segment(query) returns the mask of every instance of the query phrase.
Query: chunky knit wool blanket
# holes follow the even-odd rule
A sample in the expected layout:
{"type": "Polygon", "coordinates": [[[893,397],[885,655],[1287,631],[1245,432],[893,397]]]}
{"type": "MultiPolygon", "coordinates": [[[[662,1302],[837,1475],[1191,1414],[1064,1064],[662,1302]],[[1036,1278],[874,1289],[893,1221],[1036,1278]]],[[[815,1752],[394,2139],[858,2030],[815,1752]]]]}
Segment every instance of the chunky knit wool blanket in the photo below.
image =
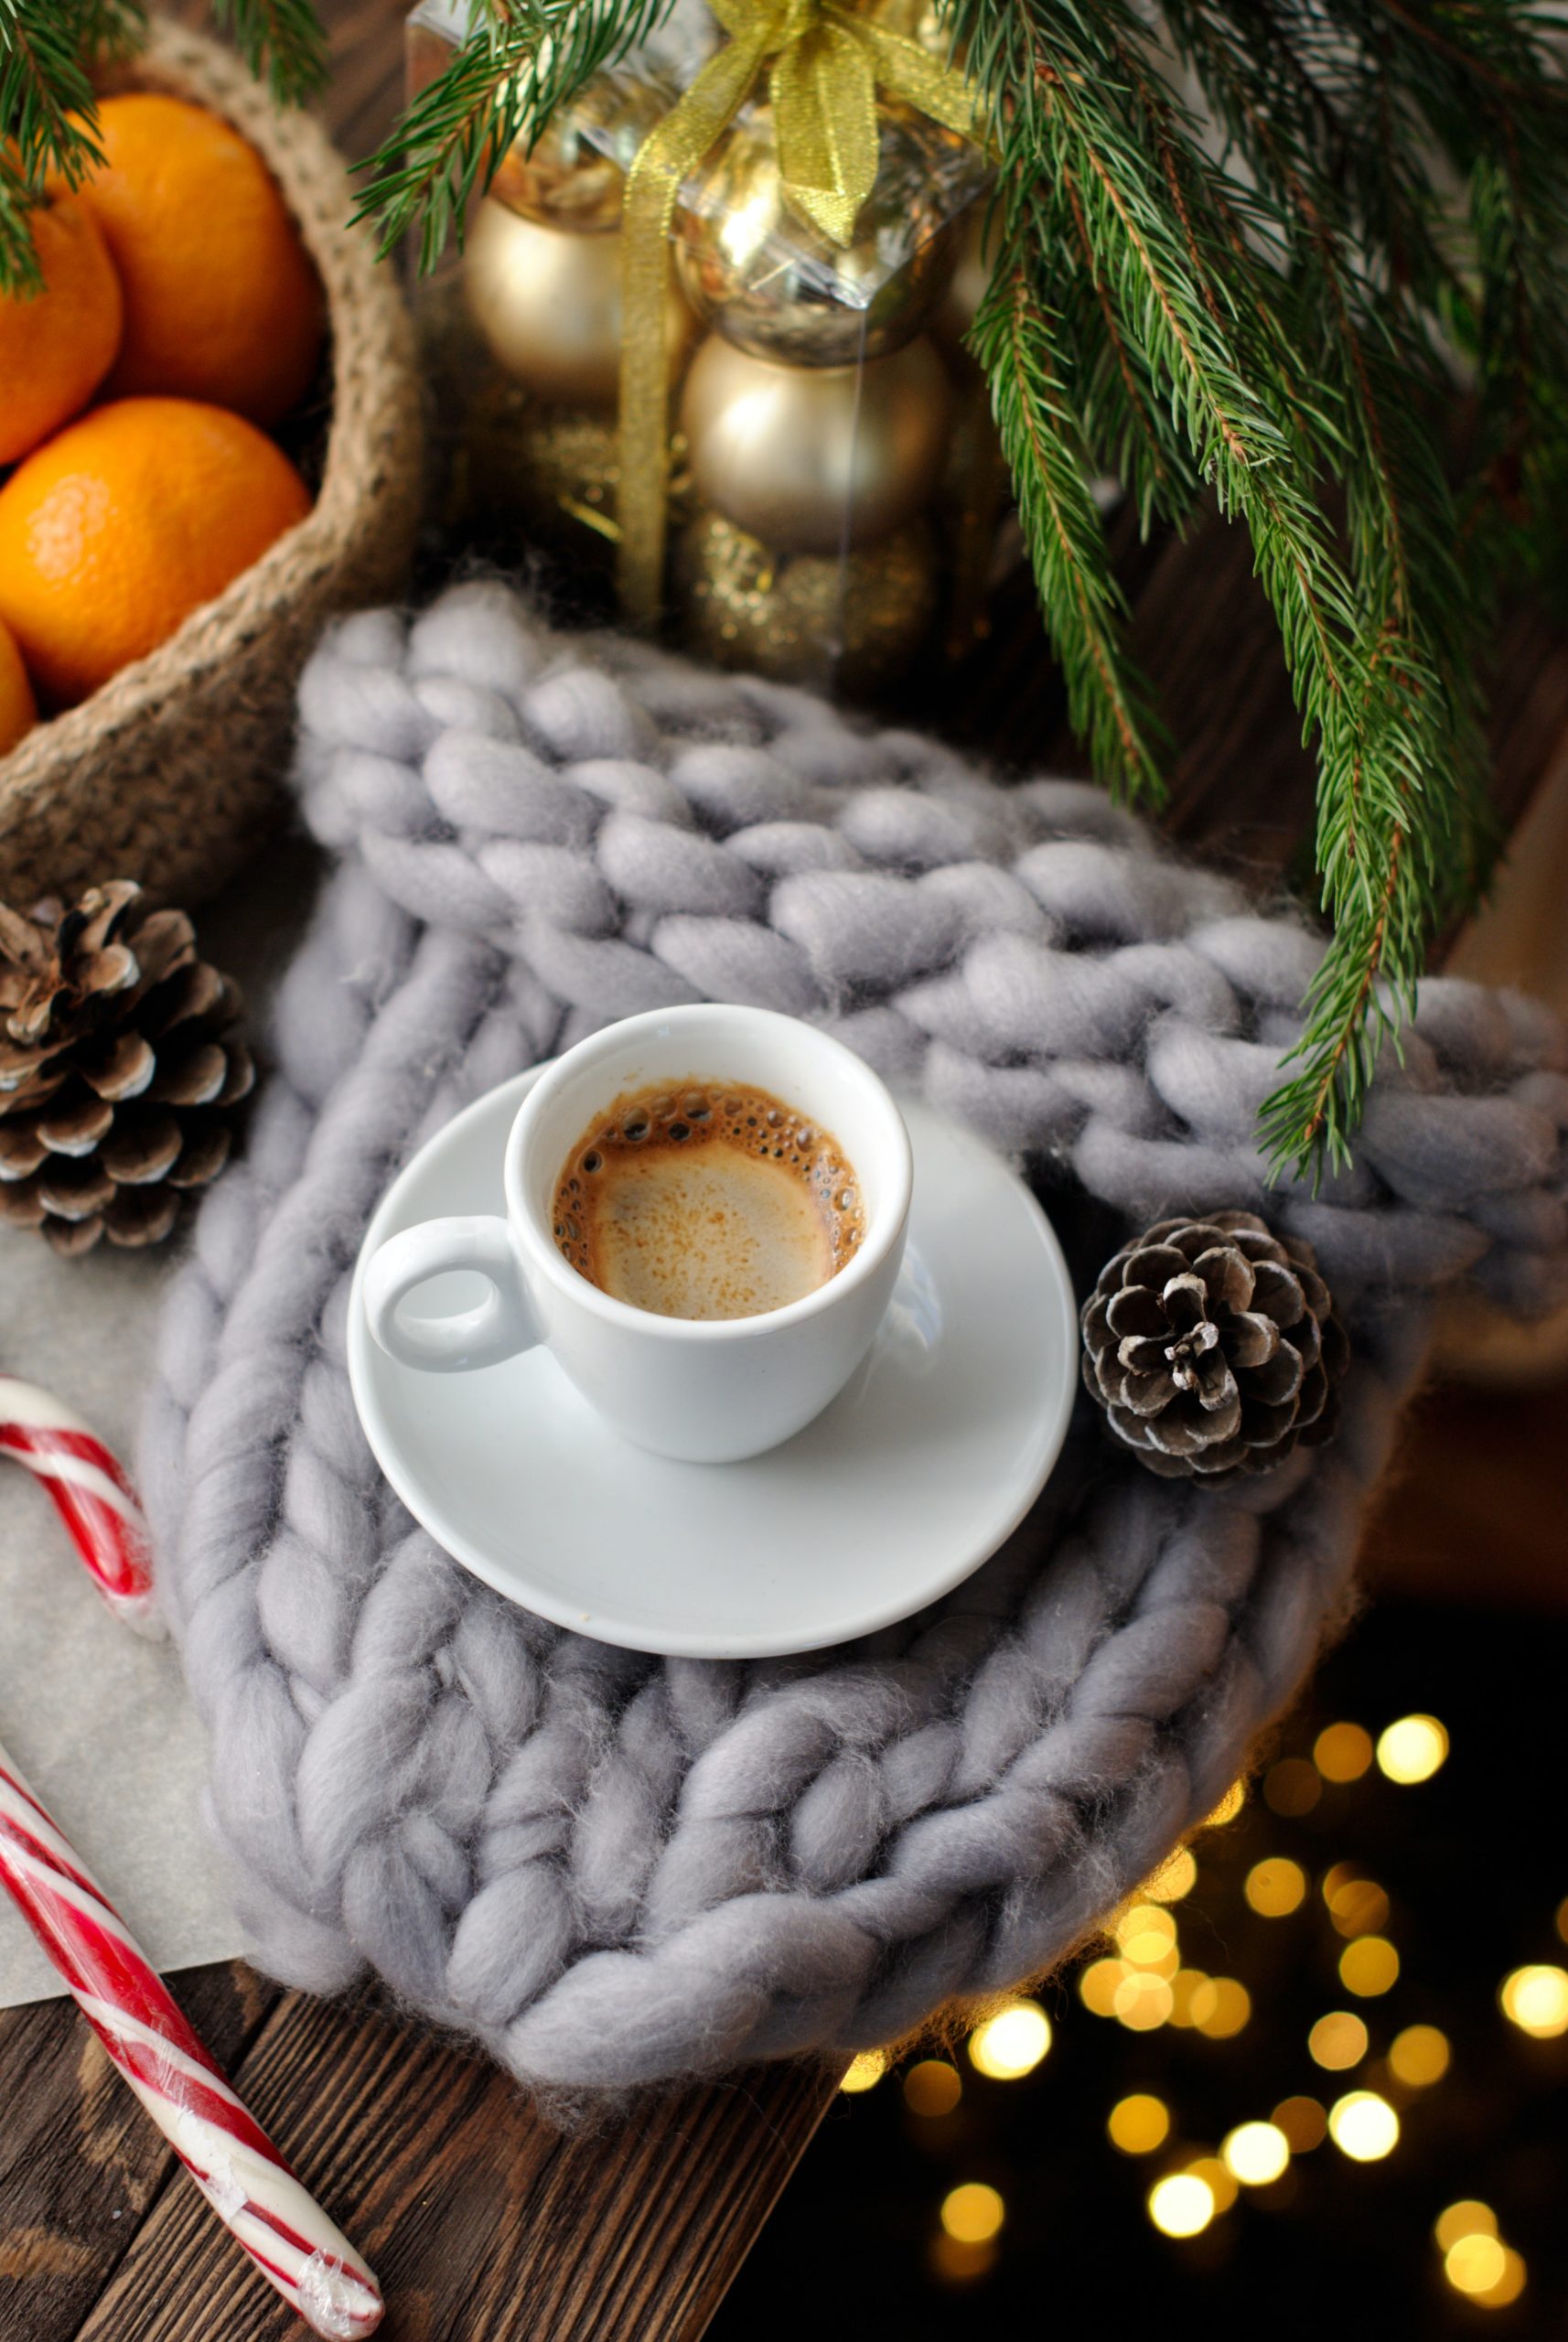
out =
{"type": "Polygon", "coordinates": [[[802,692],[707,672],[626,639],[560,636],[510,593],[490,585],[452,590],[414,621],[380,611],[338,625],[303,678],[297,786],[306,822],[337,863],[274,1012],[272,1069],[244,1159],[212,1190],[168,1305],[144,1456],[171,1615],[212,1741],[211,1813],[256,1961],[284,1980],[328,1992],[374,1971],[417,2011],[476,2036],[524,2081],[561,2095],[616,2090],[790,2052],[846,2053],[900,2036],[950,2000],[1013,1986],[1057,1963],[1213,1804],[1345,1608],[1359,1515],[1418,1362],[1431,1297],[1467,1274],[1506,1305],[1544,1305],[1568,1291],[1568,1046],[1543,1010],[1454,981],[1429,982],[1402,1053],[1380,1067],[1351,1170],[1323,1187],[1267,1187],[1252,1133],[1321,947],[1305,924],[1176,859],[1090,787],[1046,779],[1004,788],[929,738],[859,728],[802,692]],[[857,1645],[769,1664],[663,1660],[585,1640],[507,1605],[440,1552],[383,1486],[353,1413],[344,1365],[348,1282],[371,1208],[410,1152],[478,1093],[614,1015],[702,996],[757,1003],[818,1020],[1029,1166],[1058,1215],[1099,1210],[1097,1264],[1135,1224],[1170,1211],[1245,1206],[1314,1245],[1355,1344],[1338,1444],[1221,1492],[1154,1478],[1104,1441],[1088,1406],[1033,1518],[991,1563],[935,1608],[857,1645]]]}

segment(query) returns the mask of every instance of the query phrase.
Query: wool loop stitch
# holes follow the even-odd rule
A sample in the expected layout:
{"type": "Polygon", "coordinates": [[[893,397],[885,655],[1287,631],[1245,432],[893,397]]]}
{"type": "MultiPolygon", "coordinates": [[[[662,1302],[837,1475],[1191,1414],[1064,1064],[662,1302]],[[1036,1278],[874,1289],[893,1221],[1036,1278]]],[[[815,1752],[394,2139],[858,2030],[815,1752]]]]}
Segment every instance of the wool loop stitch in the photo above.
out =
{"type": "Polygon", "coordinates": [[[1047,779],[1004,789],[929,739],[857,729],[802,692],[707,672],[624,639],[563,637],[499,586],[453,589],[414,621],[371,612],[335,628],[303,678],[297,784],[306,822],[339,860],[274,1008],[273,1071],[242,1161],[210,1193],[168,1303],[143,1456],[169,1608],[214,1746],[211,1810],[256,1959],[274,1975],[325,1991],[374,1970],[416,2009],[479,2038],[524,2081],[564,2096],[609,2092],[790,2052],[848,2053],[907,2031],[951,1997],[1007,1988],[1059,1959],[1215,1802],[1345,1606],[1359,1517],[1421,1358],[1429,1296],[1466,1272],[1510,1306],[1544,1306],[1568,1294],[1568,1042],[1542,1008],[1446,979],[1426,984],[1402,1057],[1381,1065],[1352,1169],[1311,1192],[1267,1186],[1251,1133],[1321,946],[1297,919],[1261,916],[1233,885],[1180,864],[1092,788],[1047,779]],[[773,1005],[827,1024],[881,1069],[1133,1223],[1238,1206],[1311,1241],[1352,1334],[1344,1434],[1333,1448],[1222,1492],[1153,1481],[1080,1423],[1031,1521],[969,1583],[923,1616],[846,1649],[773,1662],[666,1661],[588,1642],[505,1604],[438,1552],[382,1484],[354,1417],[344,1369],[347,1285],[368,1217],[396,1167],[472,1097],[610,1017],[705,995],[773,1005]]]}

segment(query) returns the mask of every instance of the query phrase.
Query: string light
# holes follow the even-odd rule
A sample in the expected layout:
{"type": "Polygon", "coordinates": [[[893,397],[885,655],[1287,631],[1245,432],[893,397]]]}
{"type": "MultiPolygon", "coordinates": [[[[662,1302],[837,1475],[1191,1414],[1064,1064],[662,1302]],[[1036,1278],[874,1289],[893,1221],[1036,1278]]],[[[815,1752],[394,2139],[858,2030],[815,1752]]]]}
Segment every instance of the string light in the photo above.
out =
{"type": "Polygon", "coordinates": [[[1439,2251],[1445,2254],[1462,2239],[1472,2236],[1496,2237],[1498,2233],[1497,2217],[1489,2206],[1477,2199],[1461,2199],[1446,2208],[1438,2217],[1434,2228],[1434,2235],[1439,2251]]]}
{"type": "Polygon", "coordinates": [[[1414,1785],[1431,1778],[1446,1760],[1450,1745],[1446,1728],[1434,1716],[1415,1714],[1392,1723],[1380,1734],[1376,1746],[1377,1765],[1390,1780],[1401,1785],[1414,1785]]]}
{"type": "Polygon", "coordinates": [[[844,2094],[857,2094],[869,2090],[881,2079],[887,2069],[889,2058],[884,2050],[871,2050],[855,2056],[841,2079],[840,2090],[844,2094]]]}
{"type": "Polygon", "coordinates": [[[1226,1825],[1237,1817],[1244,1805],[1246,1795],[1246,1781],[1240,1778],[1232,1783],[1219,1801],[1199,1826],[1205,1829],[1217,1829],[1226,1825]]]}
{"type": "Polygon", "coordinates": [[[1307,2047],[1314,2062],[1328,2070],[1338,2071],[1355,2066],[1366,2056],[1369,2045],[1368,2028],[1360,2017],[1349,2012],[1335,2011],[1318,2019],[1309,2032],[1307,2047]]]}
{"type": "Polygon", "coordinates": [[[1120,1958],[1102,1958],[1093,1962],[1081,1972],[1079,1982],[1079,1998],[1091,2014],[1107,2018],[1115,2016],[1115,1994],[1127,1971],[1125,1964],[1120,1958]]]}
{"type": "Polygon", "coordinates": [[[1519,2028],[1536,2039],[1554,2038],[1568,2030],[1568,1973],[1558,1966],[1533,1963],[1515,1970],[1505,1980],[1498,1993],[1504,2014],[1519,2028]]]}
{"type": "Polygon", "coordinates": [[[1355,1875],[1347,1864],[1338,1864],[1325,1877],[1323,1892],[1332,1923],[1338,1933],[1348,1938],[1382,1933],[1390,1916],[1389,1897],[1373,1880],[1355,1875]]]}
{"type": "Polygon", "coordinates": [[[1163,2234],[1176,2239],[1191,2238],[1207,2228],[1216,2213],[1214,2193],[1205,2179],[1191,2172],[1171,2174],[1155,2183],[1146,2198],[1149,2218],[1163,2234]]]}
{"type": "Polygon", "coordinates": [[[1195,2023],[1191,2005],[1198,1989],[1210,1981],[1202,1970],[1182,1968],[1170,1980],[1172,2004],[1169,2022],[1177,2027],[1191,2028],[1195,2023]]]}
{"type": "Polygon", "coordinates": [[[1144,1884],[1142,1893],[1144,1898],[1155,1903],[1168,1904],[1181,1900],[1190,1892],[1197,1878],[1197,1864],[1190,1850],[1185,1846],[1176,1849],[1144,1884]]]}
{"type": "Polygon", "coordinates": [[[1112,2109],[1106,2127],[1112,2144],[1122,2154],[1136,2155],[1155,2152],[1165,2142],[1170,2132],[1170,2113],[1161,2099],[1146,2093],[1133,2093],[1118,2101],[1112,2109]]]}
{"type": "Polygon", "coordinates": [[[1498,2238],[1477,2233],[1460,2238],[1444,2255],[1444,2274],[1451,2285],[1466,2294],[1484,2294],[1496,2285],[1506,2267],[1505,2249],[1498,2238]]]}
{"type": "Polygon", "coordinates": [[[1526,2265],[1521,2256],[1511,2248],[1505,2246],[1503,2250],[1503,2268],[1494,2283],[1485,2291],[1472,2295],[1472,2299],[1477,2305],[1488,2308],[1504,2308],[1517,2299],[1525,2287],[1527,2275],[1526,2265]]]}
{"type": "Polygon", "coordinates": [[[1329,2133],[1336,2145],[1350,2159],[1360,2163],[1380,2160],[1391,2153],[1400,2137],[1400,2120],[1390,2103],[1375,2091],[1361,2090],[1349,2092],[1332,2106],[1327,2118],[1329,2133]]]}
{"type": "Polygon", "coordinates": [[[1284,2134],[1293,2154],[1309,2153],[1321,2144],[1326,2134],[1326,2116],[1320,2101],[1309,2096],[1296,2094],[1283,2100],[1273,2111],[1272,2122],[1284,2134]]]}
{"type": "Polygon", "coordinates": [[[1144,2031],[1155,2029],[1169,2020],[1175,2001],[1169,1982],[1150,1971],[1127,1968],[1116,1986],[1113,2001],[1113,2014],[1129,2030],[1144,2031]]]}
{"type": "Polygon", "coordinates": [[[998,2235],[1005,2218],[1005,2205],[998,2190],[984,2182],[965,2182],[951,2189],[941,2201],[940,2218],[944,2232],[961,2244],[980,2244],[987,2242],[998,2235]]]}
{"type": "MultiPolygon", "coordinates": [[[[1347,1990],[1360,1998],[1380,1996],[1391,1989],[1401,1972],[1398,1950],[1388,1939],[1380,1936],[1363,1936],[1347,1945],[1338,1963],[1339,1977],[1347,1990]]],[[[1568,2025],[1568,2013],[1563,2021],[1568,2025]]]]}
{"type": "Polygon", "coordinates": [[[903,2100],[912,2113],[922,2118],[938,2119],[952,2111],[961,2099],[962,2080],[955,2067],[945,2060],[927,2059],[913,2066],[904,2079],[903,2100]]]}
{"type": "Polygon", "coordinates": [[[1132,1906],[1117,1918],[1112,1930],[1122,1959],[1133,1966],[1173,1973],[1179,1963],[1176,1950],[1176,1925],[1169,1911],[1154,1903],[1141,1902],[1132,1906]]]}
{"type": "Polygon", "coordinates": [[[1234,2206],[1239,2192],[1237,2180],[1219,2156],[1206,2155],[1196,2159],[1187,2166],[1187,2174],[1201,2180],[1209,2190],[1216,2217],[1234,2206]]]}
{"type": "Polygon", "coordinates": [[[1244,1985],[1230,1977],[1208,1978],[1193,1992],[1189,2004],[1191,2022],[1205,2036],[1215,2039],[1229,2038],[1240,2032],[1251,2019],[1251,1999],[1244,1985]]]}
{"type": "Polygon", "coordinates": [[[1049,2051],[1053,2030],[1046,2012],[1033,2000],[1020,2000],[1002,2010],[973,2031],[968,2045],[968,2055],[978,2071],[991,2079],[1006,2080],[1020,2079],[1034,2069],[1049,2051]]]}
{"type": "Polygon", "coordinates": [[[1248,1874],[1242,1888],[1248,1904],[1259,1915],[1271,1918],[1288,1916],[1299,1908],[1308,1890],[1305,1874],[1299,1864],[1287,1857],[1268,1857],[1254,1864],[1248,1874]]]}
{"type": "Polygon", "coordinates": [[[1359,1724],[1341,1722],[1328,1725],[1317,1735],[1313,1750],[1313,1764],[1323,1779],[1337,1785],[1348,1784],[1363,1777],[1373,1763],[1374,1748],[1371,1735],[1359,1724]]]}
{"type": "Polygon", "coordinates": [[[1451,2047],[1446,2036],[1438,2027],[1419,2023],[1404,2029],[1394,2039],[1388,2053],[1390,2068],[1397,2079],[1410,2087],[1428,2087],[1443,2078],[1451,2061],[1451,2047]]]}
{"type": "Polygon", "coordinates": [[[1234,2178],[1250,2186],[1266,2186],[1278,2179],[1287,2168],[1291,2153],[1290,2142],[1284,2131],[1272,2122],[1248,2121],[1231,2131],[1221,2143],[1220,2158],[1234,2178]]]}

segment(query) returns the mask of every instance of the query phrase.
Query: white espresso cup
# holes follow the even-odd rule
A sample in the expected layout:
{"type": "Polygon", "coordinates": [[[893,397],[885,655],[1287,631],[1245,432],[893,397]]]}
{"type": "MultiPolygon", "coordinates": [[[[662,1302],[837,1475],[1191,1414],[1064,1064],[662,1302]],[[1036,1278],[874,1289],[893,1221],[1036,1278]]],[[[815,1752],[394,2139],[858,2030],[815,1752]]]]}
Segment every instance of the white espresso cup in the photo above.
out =
{"type": "Polygon", "coordinates": [[[586,1400],[630,1442],[693,1463],[737,1460],[772,1448],[809,1423],[838,1393],[867,1353],[890,1301],[903,1254],[912,1184],[910,1144],[902,1117],[882,1081],[844,1045],[792,1017],[738,1005],[699,1004],[635,1015],[589,1037],[546,1068],[519,1108],[503,1158],[506,1216],[445,1217],[393,1235],[368,1265],[363,1293],[370,1328],[380,1347],[406,1366],[445,1372],[485,1367],[542,1344],[586,1400]],[[625,1091],[689,1082],[760,1087],[834,1135],[853,1169],[865,1216],[862,1241],[845,1264],[819,1287],[783,1306],[754,1316],[704,1321],[660,1316],[607,1295],[568,1263],[552,1235],[553,1199],[568,1154],[601,1112],[625,1091]],[[457,1269],[478,1273],[490,1287],[478,1305],[443,1317],[407,1316],[400,1305],[423,1282],[457,1269]]]}

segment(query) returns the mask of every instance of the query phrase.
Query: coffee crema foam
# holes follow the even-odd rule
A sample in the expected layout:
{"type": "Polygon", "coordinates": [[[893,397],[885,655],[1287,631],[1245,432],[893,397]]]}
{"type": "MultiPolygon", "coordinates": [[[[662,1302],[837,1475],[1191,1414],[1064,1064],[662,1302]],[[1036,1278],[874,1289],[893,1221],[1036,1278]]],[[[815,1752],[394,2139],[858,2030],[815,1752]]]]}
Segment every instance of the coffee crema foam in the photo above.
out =
{"type": "Polygon", "coordinates": [[[821,1287],[854,1256],[865,1233],[864,1209],[854,1170],[833,1135],[759,1087],[693,1079],[623,1093],[603,1111],[572,1147],[558,1180],[551,1214],[555,1243],[569,1263],[606,1294],[628,1305],[667,1316],[703,1320],[748,1316],[777,1309],[821,1287]]]}

